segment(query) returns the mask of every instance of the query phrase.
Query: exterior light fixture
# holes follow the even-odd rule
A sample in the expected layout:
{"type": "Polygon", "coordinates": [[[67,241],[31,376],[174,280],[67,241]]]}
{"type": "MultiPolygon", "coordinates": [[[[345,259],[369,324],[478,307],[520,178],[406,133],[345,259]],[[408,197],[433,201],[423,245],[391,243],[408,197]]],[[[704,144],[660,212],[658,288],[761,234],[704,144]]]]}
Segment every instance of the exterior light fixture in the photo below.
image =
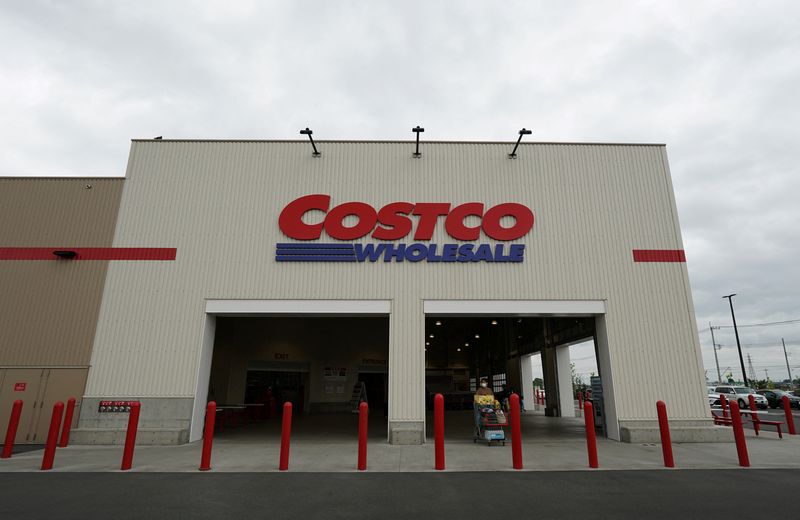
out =
{"type": "Polygon", "coordinates": [[[425,129],[419,126],[417,126],[411,129],[416,135],[416,148],[414,154],[413,152],[413,157],[415,158],[419,158],[421,157],[421,153],[419,151],[419,145],[420,133],[425,131],[425,129]]]}
{"type": "Polygon", "coordinates": [[[312,156],[315,157],[319,157],[322,153],[318,152],[312,137],[313,131],[306,127],[306,129],[302,130],[300,130],[300,134],[303,135],[308,135],[313,151],[312,156]]]}
{"type": "Polygon", "coordinates": [[[517,158],[516,154],[516,151],[519,145],[523,135],[529,135],[533,133],[531,132],[533,131],[522,128],[519,132],[519,136],[517,141],[511,153],[509,155],[508,153],[508,158],[512,159],[516,159],[517,158]]]}

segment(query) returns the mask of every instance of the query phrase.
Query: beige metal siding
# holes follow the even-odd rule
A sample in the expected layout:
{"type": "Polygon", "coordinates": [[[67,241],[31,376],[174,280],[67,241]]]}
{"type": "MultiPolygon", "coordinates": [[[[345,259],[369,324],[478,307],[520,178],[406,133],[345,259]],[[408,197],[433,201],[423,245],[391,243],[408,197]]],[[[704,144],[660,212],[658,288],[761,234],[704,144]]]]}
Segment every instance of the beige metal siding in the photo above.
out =
{"type": "MultiPolygon", "coordinates": [[[[390,327],[390,420],[421,420],[424,415],[424,326],[422,300],[430,299],[608,300],[606,322],[619,420],[654,418],[656,400],[682,394],[688,398],[670,403],[671,418],[702,418],[708,416],[686,266],[680,263],[633,263],[632,249],[682,249],[673,196],[663,146],[528,144],[520,147],[516,161],[506,158],[512,144],[422,143],[422,159],[412,159],[413,143],[319,142],[322,157],[313,159],[307,142],[230,142],[144,141],[133,143],[114,246],[177,247],[175,262],[114,262],[109,269],[87,391],[88,396],[193,396],[202,341],[205,299],[392,299],[390,327]],[[332,206],[347,201],[365,201],[376,207],[395,201],[460,203],[478,201],[490,206],[509,201],[530,205],[537,218],[532,232],[517,243],[527,244],[523,264],[402,263],[283,264],[274,262],[275,243],[288,241],[278,229],[277,216],[286,203],[311,192],[332,194],[332,206]]],[[[432,243],[452,243],[440,220],[432,243]]],[[[482,235],[481,243],[494,243],[482,235]]]]}
{"type": "MultiPolygon", "coordinates": [[[[108,261],[58,261],[0,260],[0,286],[4,295],[0,300],[0,366],[53,366],[72,365],[88,367],[108,261]]],[[[123,179],[0,179],[0,247],[111,247],[123,179]]]]}

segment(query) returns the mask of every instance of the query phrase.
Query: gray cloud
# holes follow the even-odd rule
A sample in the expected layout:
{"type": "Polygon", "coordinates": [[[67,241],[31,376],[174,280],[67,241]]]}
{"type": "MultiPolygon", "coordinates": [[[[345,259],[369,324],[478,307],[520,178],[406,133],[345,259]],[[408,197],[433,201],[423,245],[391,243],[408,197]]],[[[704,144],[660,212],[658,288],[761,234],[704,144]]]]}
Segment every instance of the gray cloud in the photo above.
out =
{"type": "MultiPolygon", "coordinates": [[[[800,6],[794,1],[770,2],[769,7],[727,2],[554,3],[550,2],[255,2],[60,2],[11,1],[0,5],[0,138],[0,175],[124,175],[130,137],[296,138],[298,129],[310,125],[320,138],[411,139],[410,127],[422,123],[428,139],[513,139],[519,126],[533,127],[538,140],[667,142],[700,329],[731,322],[722,294],[737,292],[737,315],[743,324],[800,317],[798,259],[800,248],[797,160],[800,108],[796,93],[800,84],[800,33],[796,27],[800,6]]],[[[791,348],[800,363],[800,325],[746,329],[743,335],[756,364],[777,368],[782,362],[779,337],[797,339],[791,348]]],[[[709,333],[700,333],[706,366],[713,367],[709,333]]],[[[727,346],[720,352],[726,365],[736,366],[736,356],[727,346]]],[[[723,330],[720,342],[732,343],[723,330]]]]}

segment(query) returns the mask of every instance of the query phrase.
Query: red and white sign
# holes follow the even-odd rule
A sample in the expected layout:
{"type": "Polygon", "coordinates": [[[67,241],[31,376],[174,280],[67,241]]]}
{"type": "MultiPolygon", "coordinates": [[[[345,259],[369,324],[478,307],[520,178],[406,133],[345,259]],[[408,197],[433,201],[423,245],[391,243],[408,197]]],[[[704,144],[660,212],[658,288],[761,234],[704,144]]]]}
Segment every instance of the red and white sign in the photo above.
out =
{"type": "Polygon", "coordinates": [[[323,230],[332,238],[340,240],[353,240],[361,238],[371,233],[371,237],[378,240],[398,240],[407,236],[414,230],[413,241],[430,241],[440,216],[444,216],[446,233],[457,240],[474,241],[479,239],[481,231],[494,240],[507,241],[519,239],[530,231],[534,223],[534,216],[531,209],[519,203],[501,203],[486,209],[481,202],[469,202],[452,207],[450,202],[392,202],[377,210],[369,204],[362,202],[345,202],[330,209],[331,195],[313,194],[301,197],[289,203],[282,211],[279,217],[279,227],[286,236],[298,240],[319,240],[323,230]],[[311,224],[303,222],[303,216],[314,210],[326,213],[321,222],[311,224]],[[477,226],[466,226],[464,220],[470,216],[478,217],[482,223],[477,226]],[[357,217],[357,223],[349,227],[344,225],[345,218],[352,215],[357,217]],[[501,220],[506,216],[514,218],[514,223],[509,227],[502,227],[501,220]],[[418,217],[415,230],[412,215],[418,217]]]}
{"type": "Polygon", "coordinates": [[[16,382],[13,387],[15,392],[22,392],[26,390],[27,383],[25,382],[16,382]]]}

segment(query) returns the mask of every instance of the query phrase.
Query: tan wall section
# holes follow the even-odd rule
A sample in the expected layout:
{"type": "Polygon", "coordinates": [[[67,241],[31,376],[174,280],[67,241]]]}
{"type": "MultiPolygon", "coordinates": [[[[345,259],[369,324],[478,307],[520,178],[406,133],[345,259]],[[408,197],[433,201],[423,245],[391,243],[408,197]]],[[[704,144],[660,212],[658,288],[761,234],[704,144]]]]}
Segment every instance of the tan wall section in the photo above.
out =
{"type": "MultiPolygon", "coordinates": [[[[0,301],[0,366],[88,366],[94,337],[108,261],[35,260],[0,260],[0,285],[4,294],[0,301]]],[[[124,179],[34,179],[3,178],[0,182],[0,247],[108,247],[112,245],[117,213],[124,179]]]]}

